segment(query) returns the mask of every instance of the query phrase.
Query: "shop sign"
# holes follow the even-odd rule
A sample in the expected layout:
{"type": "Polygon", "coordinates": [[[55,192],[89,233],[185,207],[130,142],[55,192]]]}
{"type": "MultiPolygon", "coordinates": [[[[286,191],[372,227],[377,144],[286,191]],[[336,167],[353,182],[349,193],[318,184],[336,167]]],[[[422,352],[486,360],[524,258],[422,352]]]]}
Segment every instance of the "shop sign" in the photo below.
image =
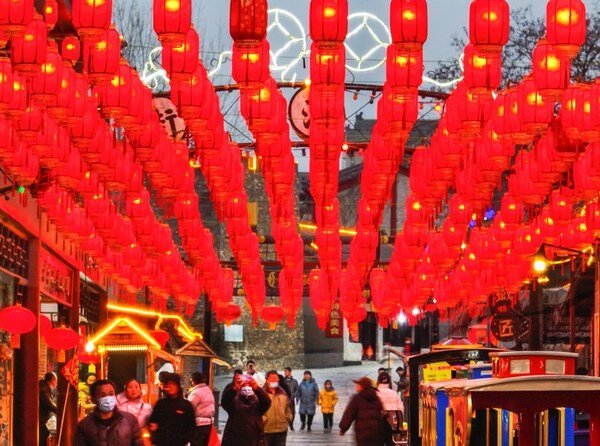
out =
{"type": "Polygon", "coordinates": [[[493,335],[501,342],[511,342],[518,338],[527,331],[528,327],[527,319],[520,316],[512,310],[508,310],[508,311],[496,314],[491,317],[490,329],[493,335]]]}
{"type": "Polygon", "coordinates": [[[41,274],[40,283],[40,288],[43,293],[55,301],[67,304],[72,304],[72,294],[73,270],[69,268],[62,262],[47,251],[42,249],[40,255],[41,274]]]}
{"type": "Polygon", "coordinates": [[[21,237],[4,225],[0,225],[0,267],[17,275],[26,279],[28,276],[28,244],[27,240],[21,237]]]}
{"type": "Polygon", "coordinates": [[[342,323],[343,319],[339,307],[339,303],[335,302],[331,311],[329,319],[326,328],[325,334],[327,338],[338,338],[342,337],[343,331],[342,327],[342,323]]]}
{"type": "Polygon", "coordinates": [[[430,382],[440,381],[452,379],[452,367],[449,363],[445,362],[439,362],[435,363],[425,364],[423,367],[423,381],[430,382]]]}

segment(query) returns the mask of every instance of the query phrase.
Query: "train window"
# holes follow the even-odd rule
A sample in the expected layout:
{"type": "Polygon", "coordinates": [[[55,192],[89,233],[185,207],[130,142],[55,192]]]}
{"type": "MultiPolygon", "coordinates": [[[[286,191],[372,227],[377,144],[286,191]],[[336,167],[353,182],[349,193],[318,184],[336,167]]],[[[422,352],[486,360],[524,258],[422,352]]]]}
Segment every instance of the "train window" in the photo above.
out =
{"type": "Polygon", "coordinates": [[[529,374],[530,372],[530,360],[528,359],[512,359],[510,362],[510,373],[513,374],[529,374]]]}
{"type": "Polygon", "coordinates": [[[565,374],[565,362],[564,360],[556,359],[547,359],[546,362],[546,373],[549,374],[565,374]]]}

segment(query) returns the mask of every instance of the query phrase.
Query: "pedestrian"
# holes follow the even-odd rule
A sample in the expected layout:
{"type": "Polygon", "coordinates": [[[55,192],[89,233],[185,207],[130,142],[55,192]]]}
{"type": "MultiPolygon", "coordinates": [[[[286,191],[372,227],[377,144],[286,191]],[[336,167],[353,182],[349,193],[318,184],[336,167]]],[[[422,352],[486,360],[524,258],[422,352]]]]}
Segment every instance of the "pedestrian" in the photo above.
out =
{"type": "Polygon", "coordinates": [[[382,446],[384,443],[384,433],[382,413],[383,408],[371,380],[367,377],[363,377],[357,380],[354,380],[356,393],[351,399],[345,409],[341,420],[339,424],[340,431],[340,435],[344,435],[354,422],[354,427],[357,446],[382,446]]]}
{"type": "Polygon", "coordinates": [[[221,400],[221,405],[228,414],[228,419],[225,427],[221,446],[266,446],[264,434],[264,423],[262,418],[271,405],[271,400],[264,390],[258,386],[256,382],[251,376],[235,374],[232,385],[224,389],[221,400]]]}
{"type": "Polygon", "coordinates": [[[248,360],[246,363],[246,371],[245,373],[250,376],[257,382],[258,386],[263,387],[266,381],[266,380],[264,376],[257,370],[255,362],[252,360],[248,360]]]}
{"type": "Polygon", "coordinates": [[[131,378],[126,383],[124,387],[124,391],[118,394],[116,398],[117,402],[117,406],[120,411],[129,413],[135,416],[141,429],[145,428],[152,412],[152,406],[149,404],[143,401],[142,387],[139,381],[135,378],[131,378]]]}
{"type": "Polygon", "coordinates": [[[391,378],[387,371],[377,376],[377,395],[383,407],[385,446],[394,446],[393,438],[393,433],[399,431],[402,427],[404,407],[399,394],[390,388],[391,378]]]}
{"type": "Polygon", "coordinates": [[[166,396],[156,402],[148,423],[148,428],[151,434],[152,442],[153,446],[184,446],[191,440],[193,430],[195,426],[194,411],[190,402],[183,398],[183,393],[180,376],[175,373],[167,373],[163,378],[163,390],[166,396]]]}
{"type": "Polygon", "coordinates": [[[55,373],[51,372],[47,372],[38,384],[39,389],[39,446],[47,446],[47,440],[50,434],[47,424],[52,416],[56,416],[57,410],[56,399],[54,393],[57,386],[57,377],[55,373]]]}
{"type": "Polygon", "coordinates": [[[78,382],[78,392],[79,414],[80,419],[89,414],[94,410],[95,406],[91,401],[90,388],[91,384],[97,380],[97,375],[93,373],[89,373],[87,377],[85,382],[78,382]]]}
{"type": "Polygon", "coordinates": [[[270,407],[263,417],[265,438],[267,446],[285,446],[286,444],[288,427],[292,417],[288,395],[281,387],[279,383],[279,376],[276,370],[270,370],[266,376],[266,383],[264,388],[271,401],[270,407]]]}
{"type": "Polygon", "coordinates": [[[335,406],[338,401],[338,396],[332,384],[332,380],[326,380],[324,383],[324,388],[320,391],[318,399],[318,403],[321,407],[321,411],[323,415],[324,429],[325,433],[331,432],[333,425],[333,418],[335,406]]]}
{"type": "Polygon", "coordinates": [[[396,367],[396,372],[399,378],[396,382],[397,387],[397,391],[400,395],[403,404],[405,404],[405,395],[406,391],[409,386],[409,381],[405,370],[403,366],[396,367]]]}
{"type": "Polygon", "coordinates": [[[316,405],[319,393],[318,385],[312,376],[311,372],[307,370],[304,373],[304,379],[299,383],[296,395],[296,400],[299,401],[299,412],[301,420],[301,425],[300,430],[302,430],[306,427],[308,432],[310,432],[313,420],[316,410],[316,405]]]}
{"type": "Polygon", "coordinates": [[[284,372],[284,379],[287,386],[289,390],[290,400],[290,408],[292,413],[292,417],[289,426],[291,431],[294,431],[294,425],[293,427],[296,412],[295,403],[295,397],[298,387],[298,382],[292,375],[292,369],[289,367],[285,367],[284,372]]]}
{"type": "Polygon", "coordinates": [[[215,400],[212,390],[207,386],[204,374],[200,372],[193,372],[191,376],[191,381],[193,386],[187,398],[193,406],[195,418],[195,426],[191,443],[192,446],[208,446],[214,421],[215,407],[215,400]]]}
{"type": "Polygon", "coordinates": [[[90,388],[91,397],[96,407],[93,412],[81,420],[77,427],[73,446],[144,446],[139,425],[134,415],[119,410],[116,406],[116,392],[115,385],[112,381],[101,379],[94,382],[90,388]]]}

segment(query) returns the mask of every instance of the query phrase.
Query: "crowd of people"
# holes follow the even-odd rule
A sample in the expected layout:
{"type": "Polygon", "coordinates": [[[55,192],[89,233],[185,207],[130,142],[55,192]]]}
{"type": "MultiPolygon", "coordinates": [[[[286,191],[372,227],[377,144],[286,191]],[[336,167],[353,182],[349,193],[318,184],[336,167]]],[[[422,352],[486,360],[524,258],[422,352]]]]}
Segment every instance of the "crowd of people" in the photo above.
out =
{"type": "MultiPolygon", "coordinates": [[[[207,386],[204,375],[199,372],[192,373],[190,385],[185,395],[180,375],[164,370],[158,378],[162,396],[153,406],[143,401],[142,383],[133,378],[127,381],[120,394],[112,381],[98,378],[92,373],[79,387],[80,417],[74,441],[75,446],[113,445],[118,446],[208,446],[215,421],[215,402],[212,389],[207,386]]],[[[294,431],[296,412],[300,415],[300,430],[312,431],[313,421],[319,406],[323,419],[324,434],[331,433],[334,427],[334,415],[339,398],[331,379],[325,380],[321,391],[310,370],[305,370],[299,383],[294,377],[291,368],[286,367],[281,374],[271,369],[264,375],[258,370],[253,360],[246,363],[245,370],[235,370],[231,383],[227,384],[222,392],[220,404],[228,415],[221,442],[222,446],[286,446],[288,430],[294,431]]],[[[339,422],[339,435],[344,435],[354,423],[357,446],[393,445],[392,435],[401,422],[404,409],[403,396],[409,382],[403,367],[397,367],[398,379],[394,390],[392,378],[386,369],[379,368],[376,383],[366,376],[354,381],[356,393],[347,404],[339,422]]],[[[56,410],[55,390],[57,381],[55,373],[48,373],[40,382],[40,444],[45,444],[48,433],[46,422],[56,410]]]]}

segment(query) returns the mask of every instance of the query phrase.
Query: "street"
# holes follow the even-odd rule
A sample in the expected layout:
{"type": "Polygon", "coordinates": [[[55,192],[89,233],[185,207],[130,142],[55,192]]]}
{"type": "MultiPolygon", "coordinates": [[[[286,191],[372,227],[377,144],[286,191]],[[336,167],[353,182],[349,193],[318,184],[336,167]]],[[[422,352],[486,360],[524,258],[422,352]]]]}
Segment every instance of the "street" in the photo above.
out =
{"type": "MultiPolygon", "coordinates": [[[[312,426],[312,432],[299,431],[300,423],[299,417],[297,414],[294,424],[296,431],[288,431],[287,445],[292,446],[321,445],[355,445],[353,427],[344,436],[340,436],[338,425],[345,407],[351,397],[355,392],[353,380],[367,375],[370,379],[376,379],[378,368],[382,366],[378,362],[366,361],[361,365],[349,366],[336,368],[310,369],[321,391],[325,379],[331,379],[339,398],[334,415],[334,427],[330,433],[324,433],[323,421],[319,405],[312,426]]],[[[232,374],[215,377],[215,390],[221,391],[231,380],[232,374]]],[[[222,434],[227,418],[227,413],[221,408],[219,414],[219,432],[222,434]]],[[[302,379],[304,370],[293,370],[292,374],[298,381],[302,379]]],[[[398,379],[393,371],[397,365],[392,366],[392,380],[398,379]]],[[[262,374],[266,370],[259,369],[262,374]]]]}

